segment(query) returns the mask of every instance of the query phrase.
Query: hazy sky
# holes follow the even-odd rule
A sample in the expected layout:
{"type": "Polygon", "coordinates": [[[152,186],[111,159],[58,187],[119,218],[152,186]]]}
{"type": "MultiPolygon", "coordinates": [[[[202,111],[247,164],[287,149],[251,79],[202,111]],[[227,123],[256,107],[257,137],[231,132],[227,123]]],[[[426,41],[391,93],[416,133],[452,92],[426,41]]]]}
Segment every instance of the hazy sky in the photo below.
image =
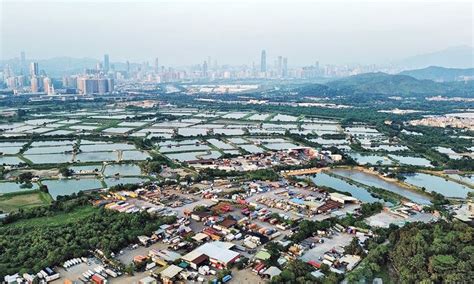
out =
{"type": "Polygon", "coordinates": [[[220,3],[213,1],[150,1],[146,2],[82,1],[23,1],[1,0],[1,59],[19,56],[20,51],[24,50],[29,58],[47,58],[61,56],[101,58],[104,53],[109,53],[112,61],[152,61],[156,57],[160,57],[160,64],[175,65],[200,63],[209,56],[223,64],[245,64],[258,63],[261,49],[266,49],[269,64],[279,55],[286,56],[290,66],[310,64],[317,60],[323,63],[380,63],[460,45],[473,45],[473,4],[469,2],[457,2],[411,3],[411,1],[378,3],[374,2],[357,3],[345,2],[327,2],[261,1],[242,2],[224,1],[220,3]]]}

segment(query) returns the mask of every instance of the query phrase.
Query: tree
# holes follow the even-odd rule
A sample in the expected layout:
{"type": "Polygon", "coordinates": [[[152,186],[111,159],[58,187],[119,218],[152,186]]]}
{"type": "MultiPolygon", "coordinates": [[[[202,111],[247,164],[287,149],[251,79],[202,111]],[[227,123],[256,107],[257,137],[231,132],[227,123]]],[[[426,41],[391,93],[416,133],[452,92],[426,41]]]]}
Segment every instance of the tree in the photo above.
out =
{"type": "Polygon", "coordinates": [[[65,166],[63,166],[59,168],[59,170],[60,174],[64,177],[68,177],[72,175],[73,171],[69,169],[65,166]]]}
{"type": "Polygon", "coordinates": [[[344,249],[344,253],[346,254],[357,255],[362,257],[366,256],[365,255],[364,249],[360,246],[359,241],[357,237],[354,237],[349,245],[347,245],[344,249]]]}
{"type": "Polygon", "coordinates": [[[32,172],[24,172],[20,174],[17,179],[19,181],[17,182],[24,183],[30,183],[32,178],[33,178],[33,176],[32,172]]]}

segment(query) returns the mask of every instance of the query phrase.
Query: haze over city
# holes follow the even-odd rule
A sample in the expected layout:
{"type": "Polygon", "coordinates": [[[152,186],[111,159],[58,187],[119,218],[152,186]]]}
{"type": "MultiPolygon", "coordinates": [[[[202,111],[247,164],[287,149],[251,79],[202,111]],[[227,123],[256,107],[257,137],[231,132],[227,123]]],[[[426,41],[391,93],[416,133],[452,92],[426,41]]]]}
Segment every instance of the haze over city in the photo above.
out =
{"type": "Polygon", "coordinates": [[[473,45],[472,3],[467,2],[439,3],[383,2],[315,2],[277,3],[246,1],[242,2],[192,1],[99,2],[91,1],[15,1],[3,0],[1,6],[1,59],[17,58],[20,51],[25,51],[30,58],[41,59],[63,56],[101,58],[104,53],[109,53],[115,61],[123,62],[127,60],[139,62],[159,57],[163,65],[174,66],[195,64],[210,56],[221,64],[251,64],[259,61],[260,50],[265,49],[271,58],[281,55],[289,58],[289,66],[304,66],[317,60],[325,64],[387,64],[412,56],[439,51],[452,47],[473,45]]]}

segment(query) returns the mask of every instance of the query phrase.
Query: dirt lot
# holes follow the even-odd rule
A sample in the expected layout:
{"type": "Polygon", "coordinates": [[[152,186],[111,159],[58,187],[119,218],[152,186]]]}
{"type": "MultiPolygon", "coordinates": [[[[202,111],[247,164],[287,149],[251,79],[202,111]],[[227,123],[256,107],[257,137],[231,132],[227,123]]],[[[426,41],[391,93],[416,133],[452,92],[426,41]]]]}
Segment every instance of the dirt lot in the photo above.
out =
{"type": "Polygon", "coordinates": [[[309,261],[313,260],[319,262],[319,257],[321,257],[328,251],[334,248],[338,248],[346,246],[350,243],[354,236],[354,235],[343,233],[337,233],[339,234],[333,235],[331,239],[324,238],[324,243],[317,244],[315,247],[305,252],[301,258],[304,261],[309,261]]]}
{"type": "Polygon", "coordinates": [[[400,216],[393,214],[389,212],[385,212],[383,211],[366,219],[367,223],[372,226],[388,228],[391,223],[396,225],[403,226],[407,222],[415,222],[417,221],[424,222],[426,223],[436,218],[430,214],[426,213],[418,213],[407,218],[404,218],[400,216]]]}
{"type": "Polygon", "coordinates": [[[116,257],[119,261],[127,265],[133,262],[133,258],[138,255],[142,255],[147,256],[150,249],[164,249],[168,247],[168,244],[162,243],[163,242],[158,242],[148,247],[140,246],[137,249],[133,249],[129,248],[123,249],[123,254],[116,257]]]}
{"type": "Polygon", "coordinates": [[[233,269],[232,272],[233,279],[229,282],[231,283],[246,284],[250,283],[259,284],[263,284],[268,282],[264,279],[253,273],[252,274],[251,267],[247,269],[241,270],[233,269]]]}

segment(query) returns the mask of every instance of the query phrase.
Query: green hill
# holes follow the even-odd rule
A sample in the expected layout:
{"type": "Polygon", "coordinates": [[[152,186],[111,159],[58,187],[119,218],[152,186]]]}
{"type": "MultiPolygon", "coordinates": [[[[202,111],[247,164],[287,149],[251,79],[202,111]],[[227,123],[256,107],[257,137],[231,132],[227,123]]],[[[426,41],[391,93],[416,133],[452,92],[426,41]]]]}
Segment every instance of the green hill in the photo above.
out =
{"type": "Polygon", "coordinates": [[[470,93],[472,96],[474,89],[472,83],[457,82],[443,83],[435,82],[431,80],[419,80],[410,76],[404,75],[393,75],[379,72],[377,73],[367,73],[348,77],[327,83],[329,87],[342,91],[352,90],[353,92],[360,93],[375,93],[389,95],[417,95],[421,94],[428,95],[455,95],[464,96],[470,93]]]}
{"type": "Polygon", "coordinates": [[[407,70],[398,74],[401,75],[406,75],[421,80],[430,80],[442,82],[454,81],[458,81],[463,80],[463,77],[474,77],[474,68],[461,69],[457,68],[447,68],[436,66],[431,66],[423,69],[407,70]]]}

